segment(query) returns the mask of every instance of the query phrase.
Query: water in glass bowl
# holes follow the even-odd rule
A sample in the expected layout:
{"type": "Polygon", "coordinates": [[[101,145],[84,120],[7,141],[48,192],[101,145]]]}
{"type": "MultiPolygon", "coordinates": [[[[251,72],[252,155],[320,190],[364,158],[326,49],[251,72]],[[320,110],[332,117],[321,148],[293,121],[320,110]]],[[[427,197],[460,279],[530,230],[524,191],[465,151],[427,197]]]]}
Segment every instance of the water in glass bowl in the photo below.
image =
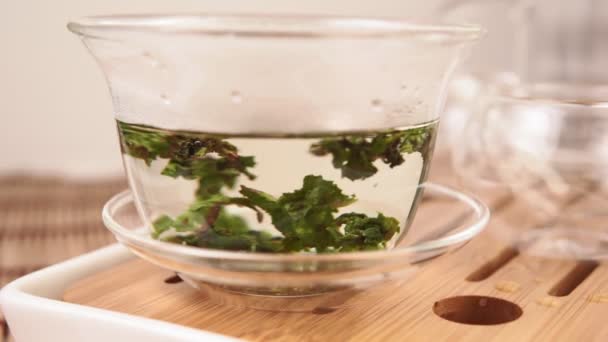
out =
{"type": "Polygon", "coordinates": [[[418,185],[426,180],[437,129],[437,121],[383,131],[352,132],[336,134],[278,135],[274,134],[250,136],[167,130],[117,121],[125,167],[139,214],[155,239],[205,248],[276,253],[305,252],[326,253],[371,250],[389,248],[406,232],[413,217],[421,194],[418,185]]]}

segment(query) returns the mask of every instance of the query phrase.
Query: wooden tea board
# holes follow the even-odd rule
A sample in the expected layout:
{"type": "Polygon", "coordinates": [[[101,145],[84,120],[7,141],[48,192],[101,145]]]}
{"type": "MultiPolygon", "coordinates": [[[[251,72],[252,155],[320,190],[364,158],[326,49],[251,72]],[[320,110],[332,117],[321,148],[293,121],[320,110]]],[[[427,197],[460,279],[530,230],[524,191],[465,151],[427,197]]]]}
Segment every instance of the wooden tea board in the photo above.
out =
{"type": "MultiPolygon", "coordinates": [[[[132,261],[75,283],[63,296],[66,301],[165,321],[255,341],[514,341],[608,341],[608,265],[582,261],[557,261],[521,254],[497,240],[504,222],[524,228],[546,223],[551,218],[533,216],[526,204],[514,201],[508,194],[488,193],[481,195],[493,209],[493,218],[487,230],[461,249],[436,259],[421,269],[414,279],[387,293],[374,305],[353,307],[332,311],[326,310],[310,313],[286,313],[259,311],[214,305],[201,294],[184,283],[166,283],[173,273],[139,260],[132,261]]],[[[462,213],[439,200],[430,199],[421,206],[414,224],[444,225],[458,218],[462,213]]],[[[433,167],[432,181],[454,185],[443,157],[437,159],[433,167]]],[[[564,199],[564,206],[581,205],[585,197],[564,199]]]]}

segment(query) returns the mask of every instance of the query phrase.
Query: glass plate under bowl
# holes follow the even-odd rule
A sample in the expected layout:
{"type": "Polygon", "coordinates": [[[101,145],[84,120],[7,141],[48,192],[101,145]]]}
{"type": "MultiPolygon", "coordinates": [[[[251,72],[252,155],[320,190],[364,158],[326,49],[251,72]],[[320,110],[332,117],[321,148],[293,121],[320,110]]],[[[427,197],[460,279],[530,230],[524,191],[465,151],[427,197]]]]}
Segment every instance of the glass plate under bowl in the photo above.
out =
{"type": "Polygon", "coordinates": [[[453,218],[442,223],[438,219],[422,224],[415,220],[407,232],[397,242],[395,247],[386,250],[327,254],[278,254],[230,251],[193,247],[154,240],[138,217],[130,191],[119,193],[109,200],[103,209],[103,221],[119,241],[140,257],[161,267],[177,272],[181,278],[194,287],[200,289],[212,300],[218,303],[271,311],[300,311],[331,310],[350,305],[377,301],[381,286],[398,286],[411,277],[415,271],[432,259],[460,247],[482,231],[489,221],[489,208],[477,199],[452,189],[432,183],[425,183],[420,186],[424,193],[416,216],[432,216],[434,212],[432,203],[441,203],[442,207],[448,202],[451,210],[458,211],[458,221],[453,218]]]}

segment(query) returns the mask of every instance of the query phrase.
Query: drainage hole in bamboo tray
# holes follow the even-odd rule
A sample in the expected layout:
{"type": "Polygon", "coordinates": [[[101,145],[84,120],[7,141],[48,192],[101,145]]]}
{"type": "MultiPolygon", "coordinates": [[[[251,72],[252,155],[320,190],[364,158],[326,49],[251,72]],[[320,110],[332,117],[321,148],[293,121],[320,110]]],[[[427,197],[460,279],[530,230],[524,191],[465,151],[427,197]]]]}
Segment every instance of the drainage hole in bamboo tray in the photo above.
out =
{"type": "Polygon", "coordinates": [[[590,276],[599,265],[599,263],[592,261],[580,261],[549,291],[549,295],[557,297],[562,297],[567,296],[573,291],[586,279],[590,276]]]}
{"type": "Polygon", "coordinates": [[[177,274],[174,275],[169,277],[164,280],[165,283],[170,284],[174,284],[179,283],[183,281],[177,274]]]}
{"type": "Polygon", "coordinates": [[[447,320],[458,323],[476,325],[492,325],[501,324],[513,321],[517,319],[523,314],[523,310],[516,304],[506,300],[494,297],[482,296],[472,296],[459,296],[447,298],[435,302],[433,309],[434,313],[440,317],[447,320]]]}
{"type": "Polygon", "coordinates": [[[466,279],[467,281],[476,282],[482,281],[488,278],[501,268],[507,264],[519,255],[518,251],[512,248],[505,248],[495,257],[470,274],[466,279]]]}

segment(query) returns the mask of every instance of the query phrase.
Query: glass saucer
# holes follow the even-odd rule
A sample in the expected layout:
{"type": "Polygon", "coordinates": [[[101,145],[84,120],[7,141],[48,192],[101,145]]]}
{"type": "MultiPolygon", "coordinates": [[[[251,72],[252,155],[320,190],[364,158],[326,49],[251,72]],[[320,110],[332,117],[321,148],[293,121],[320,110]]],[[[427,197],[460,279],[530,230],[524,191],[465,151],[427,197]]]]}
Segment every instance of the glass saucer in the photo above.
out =
{"type": "Polygon", "coordinates": [[[278,254],[228,251],[193,247],[159,241],[150,237],[149,231],[142,223],[136,212],[131,193],[127,191],[118,194],[108,201],[103,210],[104,223],[120,242],[140,257],[159,266],[176,272],[188,283],[204,292],[213,302],[272,311],[299,311],[332,310],[337,308],[376,300],[382,286],[397,286],[412,277],[417,269],[427,265],[431,259],[457,249],[482,231],[487,224],[490,216],[488,207],[475,198],[452,189],[436,184],[426,183],[419,186],[425,192],[418,208],[418,217],[434,213],[429,202],[440,201],[447,202],[462,213],[461,219],[448,225],[442,225],[420,224],[415,220],[409,229],[393,247],[387,250],[325,254],[278,254]]]}

